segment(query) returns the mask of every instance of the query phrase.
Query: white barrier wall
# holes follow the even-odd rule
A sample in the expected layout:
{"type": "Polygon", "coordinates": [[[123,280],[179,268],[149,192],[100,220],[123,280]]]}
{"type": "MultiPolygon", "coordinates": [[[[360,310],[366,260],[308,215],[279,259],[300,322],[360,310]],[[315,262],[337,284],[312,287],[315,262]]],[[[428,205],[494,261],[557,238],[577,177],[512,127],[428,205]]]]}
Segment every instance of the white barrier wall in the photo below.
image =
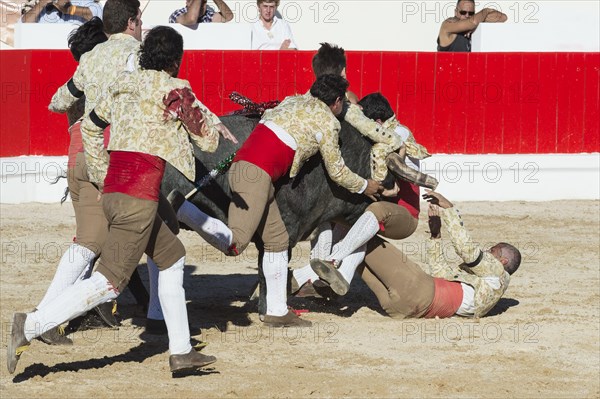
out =
{"type": "MultiPolygon", "coordinates": [[[[247,24],[216,24],[199,24],[189,27],[178,24],[164,24],[172,27],[182,34],[185,48],[189,50],[251,50],[251,26],[247,24]]],[[[77,26],[69,24],[28,24],[20,23],[15,26],[15,48],[24,49],[66,49],[68,36],[77,26]]],[[[145,23],[143,29],[148,30],[155,26],[145,23]]]]}
{"type": "Polygon", "coordinates": [[[567,1],[554,1],[550,2],[527,2],[523,12],[519,17],[519,22],[511,21],[511,13],[507,14],[509,18],[508,24],[481,24],[475,32],[472,39],[472,52],[527,52],[531,51],[548,52],[564,51],[569,52],[598,52],[600,47],[600,33],[598,25],[600,20],[600,1],[589,2],[567,1]]]}
{"type": "MultiPolygon", "coordinates": [[[[422,170],[433,175],[440,181],[438,191],[457,201],[506,201],[513,200],[538,201],[575,199],[594,200],[600,199],[600,154],[565,154],[543,155],[532,154],[514,155],[435,155],[421,163],[422,170]]],[[[62,196],[66,185],[66,179],[62,179],[56,184],[51,184],[62,174],[67,162],[66,157],[46,157],[33,156],[27,157],[0,158],[1,180],[0,203],[47,202],[58,202],[62,196]]]]}
{"type": "MultiPolygon", "coordinates": [[[[282,0],[279,9],[281,15],[290,23],[299,48],[305,50],[316,50],[320,43],[326,41],[339,44],[348,50],[421,51],[436,51],[436,41],[441,23],[455,13],[456,1],[348,0],[282,0]]],[[[500,1],[476,1],[477,10],[490,6],[507,14],[509,20],[503,24],[488,24],[497,26],[480,32],[486,37],[481,41],[475,38],[474,49],[481,51],[600,51],[600,2],[596,0],[584,0],[562,1],[551,0],[533,1],[504,0],[500,1]]],[[[185,0],[146,0],[142,2],[144,28],[167,24],[169,15],[176,9],[185,6],[185,0]]],[[[238,34],[232,27],[219,32],[215,31],[202,32],[185,39],[187,49],[244,49],[230,45],[233,36],[238,34]]],[[[248,25],[259,19],[255,0],[226,0],[234,13],[234,21],[223,25],[248,25]]],[[[30,37],[15,39],[15,43],[29,42],[26,48],[66,48],[66,39],[57,45],[52,31],[46,35],[32,32],[30,37]]],[[[7,9],[3,8],[2,13],[15,12],[7,9]]]]}
{"type": "MultiPolygon", "coordinates": [[[[319,43],[326,41],[338,44],[349,50],[420,51],[436,51],[436,41],[441,23],[447,18],[454,15],[456,1],[436,1],[370,0],[366,1],[348,0],[281,0],[279,12],[291,25],[299,49],[312,50],[319,48],[319,43]]],[[[600,2],[596,0],[578,0],[566,1],[548,0],[536,1],[503,0],[499,1],[476,1],[476,10],[490,6],[508,15],[504,33],[514,30],[518,35],[510,35],[509,45],[518,46],[519,50],[489,49],[484,51],[600,51],[600,2]]],[[[144,23],[161,24],[166,23],[171,12],[184,5],[185,0],[149,0],[144,12],[144,23]]],[[[234,13],[234,23],[252,23],[259,19],[255,1],[225,0],[234,13]]]]}

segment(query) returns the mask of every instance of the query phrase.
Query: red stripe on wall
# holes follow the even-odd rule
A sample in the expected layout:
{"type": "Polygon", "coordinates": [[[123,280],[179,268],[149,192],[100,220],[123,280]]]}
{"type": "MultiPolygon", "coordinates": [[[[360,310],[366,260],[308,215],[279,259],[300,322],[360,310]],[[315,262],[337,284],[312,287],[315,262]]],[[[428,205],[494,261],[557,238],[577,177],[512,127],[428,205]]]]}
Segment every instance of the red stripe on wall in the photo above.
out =
{"type": "Polygon", "coordinates": [[[505,79],[504,81],[505,69],[505,55],[498,53],[487,54],[487,60],[484,71],[486,71],[484,84],[482,85],[480,95],[485,108],[483,114],[471,116],[485,119],[485,127],[483,141],[483,153],[504,153],[504,145],[503,141],[504,127],[504,109],[503,98],[505,79]]]}
{"type": "MultiPolygon", "coordinates": [[[[408,126],[413,132],[418,140],[422,142],[430,151],[446,152],[445,142],[438,146],[436,139],[440,133],[445,135],[446,132],[434,131],[434,124],[435,118],[434,111],[436,99],[434,90],[436,79],[436,63],[437,57],[436,53],[418,53],[416,56],[416,78],[414,82],[417,94],[412,105],[415,109],[415,121],[413,126],[408,126]]],[[[411,106],[408,102],[407,106],[411,106]]]]}
{"type": "Polygon", "coordinates": [[[17,52],[11,52],[1,51],[0,73],[1,85],[0,130],[0,157],[4,157],[25,154],[30,154],[29,119],[30,121],[29,98],[31,59],[31,52],[27,51],[17,52]]]}
{"type": "Polygon", "coordinates": [[[540,59],[539,54],[531,56],[522,56],[522,79],[519,86],[518,97],[520,105],[519,116],[520,114],[519,147],[519,153],[524,149],[531,148],[537,148],[537,135],[540,98],[539,97],[539,77],[540,59]],[[530,117],[524,118],[520,115],[527,115],[530,117]]]}
{"type": "Polygon", "coordinates": [[[465,108],[464,118],[465,122],[465,147],[469,152],[475,154],[484,152],[484,140],[486,123],[483,117],[485,110],[485,106],[482,93],[483,93],[486,80],[486,57],[474,56],[469,56],[468,61],[468,67],[467,71],[464,75],[466,83],[463,85],[465,92],[464,96],[465,98],[464,104],[465,108]]]}
{"type": "Polygon", "coordinates": [[[538,84],[539,90],[540,112],[538,118],[537,153],[553,153],[557,152],[557,126],[558,104],[558,84],[561,77],[557,76],[557,60],[560,54],[554,53],[544,53],[540,55],[540,72],[538,84]]]}
{"type": "Polygon", "coordinates": [[[585,83],[584,122],[583,128],[584,132],[583,145],[583,151],[596,151],[600,146],[600,53],[587,53],[585,60],[585,83]]]}
{"type": "MultiPolygon", "coordinates": [[[[388,98],[398,117],[432,153],[560,153],[599,152],[600,58],[599,53],[479,53],[461,54],[398,52],[347,52],[347,75],[352,89],[359,97],[379,90],[388,98]]],[[[1,135],[0,156],[35,155],[65,155],[67,146],[67,117],[50,113],[47,108],[53,92],[73,74],[76,64],[67,50],[6,50],[1,52],[1,135]]],[[[307,92],[314,79],[311,63],[314,52],[202,51],[187,51],[182,62],[180,77],[189,80],[199,99],[217,114],[223,114],[239,108],[228,99],[230,92],[237,91],[256,101],[282,99],[288,95],[307,92]]]]}

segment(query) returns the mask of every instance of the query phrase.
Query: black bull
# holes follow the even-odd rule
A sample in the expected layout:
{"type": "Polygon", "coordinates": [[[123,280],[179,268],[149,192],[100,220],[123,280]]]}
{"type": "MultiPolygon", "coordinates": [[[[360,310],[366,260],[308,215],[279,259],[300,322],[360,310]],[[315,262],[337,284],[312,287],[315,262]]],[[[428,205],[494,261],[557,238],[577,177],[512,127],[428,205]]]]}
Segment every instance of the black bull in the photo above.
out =
{"type": "MultiPolygon", "coordinates": [[[[355,222],[365,210],[371,201],[363,194],[353,194],[331,181],[324,167],[321,156],[317,154],[302,166],[300,173],[295,178],[283,177],[276,184],[276,200],[290,239],[290,250],[300,241],[306,239],[317,226],[323,222],[337,220],[351,224],[355,222]]],[[[195,147],[197,181],[231,154],[245,141],[259,120],[238,115],[221,117],[221,120],[238,139],[239,145],[221,139],[217,150],[213,153],[206,153],[195,147]]],[[[339,137],[341,152],[347,166],[354,172],[363,177],[370,177],[370,156],[371,142],[363,136],[347,122],[342,121],[339,137]]],[[[227,223],[227,216],[229,205],[232,199],[226,173],[225,172],[188,199],[204,212],[227,223]]],[[[161,189],[165,197],[171,190],[176,189],[186,196],[195,186],[175,169],[168,165],[162,183],[161,189]]],[[[262,258],[262,248],[259,238],[255,237],[255,242],[259,251],[259,266],[262,258]]],[[[261,289],[261,299],[259,303],[259,311],[264,310],[264,296],[265,290],[261,289]]]]}

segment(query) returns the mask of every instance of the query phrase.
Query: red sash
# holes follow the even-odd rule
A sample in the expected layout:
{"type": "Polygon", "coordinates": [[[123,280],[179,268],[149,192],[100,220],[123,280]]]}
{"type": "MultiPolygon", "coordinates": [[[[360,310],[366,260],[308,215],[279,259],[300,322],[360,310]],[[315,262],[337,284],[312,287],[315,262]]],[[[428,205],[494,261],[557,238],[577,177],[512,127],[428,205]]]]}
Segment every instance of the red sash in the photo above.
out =
{"type": "Polygon", "coordinates": [[[241,161],[245,161],[253,164],[264,170],[271,178],[274,182],[287,173],[293,162],[295,151],[283,142],[279,138],[274,132],[263,124],[259,123],[252,132],[248,138],[237,152],[233,162],[241,161]]]}
{"type": "Polygon", "coordinates": [[[122,151],[112,151],[110,154],[110,160],[107,175],[104,182],[104,193],[112,193],[117,192],[129,195],[137,198],[158,201],[160,186],[164,171],[166,162],[159,157],[143,153],[122,151]]]}
{"type": "Polygon", "coordinates": [[[440,318],[445,318],[450,317],[456,313],[462,303],[463,297],[463,290],[460,282],[454,282],[439,278],[434,278],[435,289],[434,298],[424,318],[433,318],[437,316],[440,318]]]}

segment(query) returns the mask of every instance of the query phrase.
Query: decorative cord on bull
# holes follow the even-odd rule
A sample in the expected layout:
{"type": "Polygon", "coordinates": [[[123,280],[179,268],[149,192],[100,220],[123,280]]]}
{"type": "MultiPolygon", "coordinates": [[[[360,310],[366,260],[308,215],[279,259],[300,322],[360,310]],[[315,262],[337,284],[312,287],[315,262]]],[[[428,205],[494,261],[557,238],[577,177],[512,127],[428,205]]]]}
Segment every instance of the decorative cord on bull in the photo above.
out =
{"type": "Polygon", "coordinates": [[[229,96],[230,100],[239,105],[243,107],[241,110],[237,110],[230,113],[229,115],[241,115],[251,117],[259,117],[268,109],[275,108],[280,102],[279,100],[275,100],[257,103],[244,96],[239,93],[234,91],[229,96]]]}
{"type": "MultiPolygon", "coordinates": [[[[230,100],[244,108],[229,113],[229,115],[238,115],[250,117],[261,117],[265,110],[276,107],[280,102],[279,100],[275,100],[257,103],[239,93],[234,91],[229,96],[230,100]]],[[[218,176],[226,172],[229,168],[237,152],[234,152],[218,163],[216,167],[212,169],[209,173],[200,178],[195,184],[195,188],[185,195],[185,198],[188,199],[201,189],[207,185],[218,176]]]]}

